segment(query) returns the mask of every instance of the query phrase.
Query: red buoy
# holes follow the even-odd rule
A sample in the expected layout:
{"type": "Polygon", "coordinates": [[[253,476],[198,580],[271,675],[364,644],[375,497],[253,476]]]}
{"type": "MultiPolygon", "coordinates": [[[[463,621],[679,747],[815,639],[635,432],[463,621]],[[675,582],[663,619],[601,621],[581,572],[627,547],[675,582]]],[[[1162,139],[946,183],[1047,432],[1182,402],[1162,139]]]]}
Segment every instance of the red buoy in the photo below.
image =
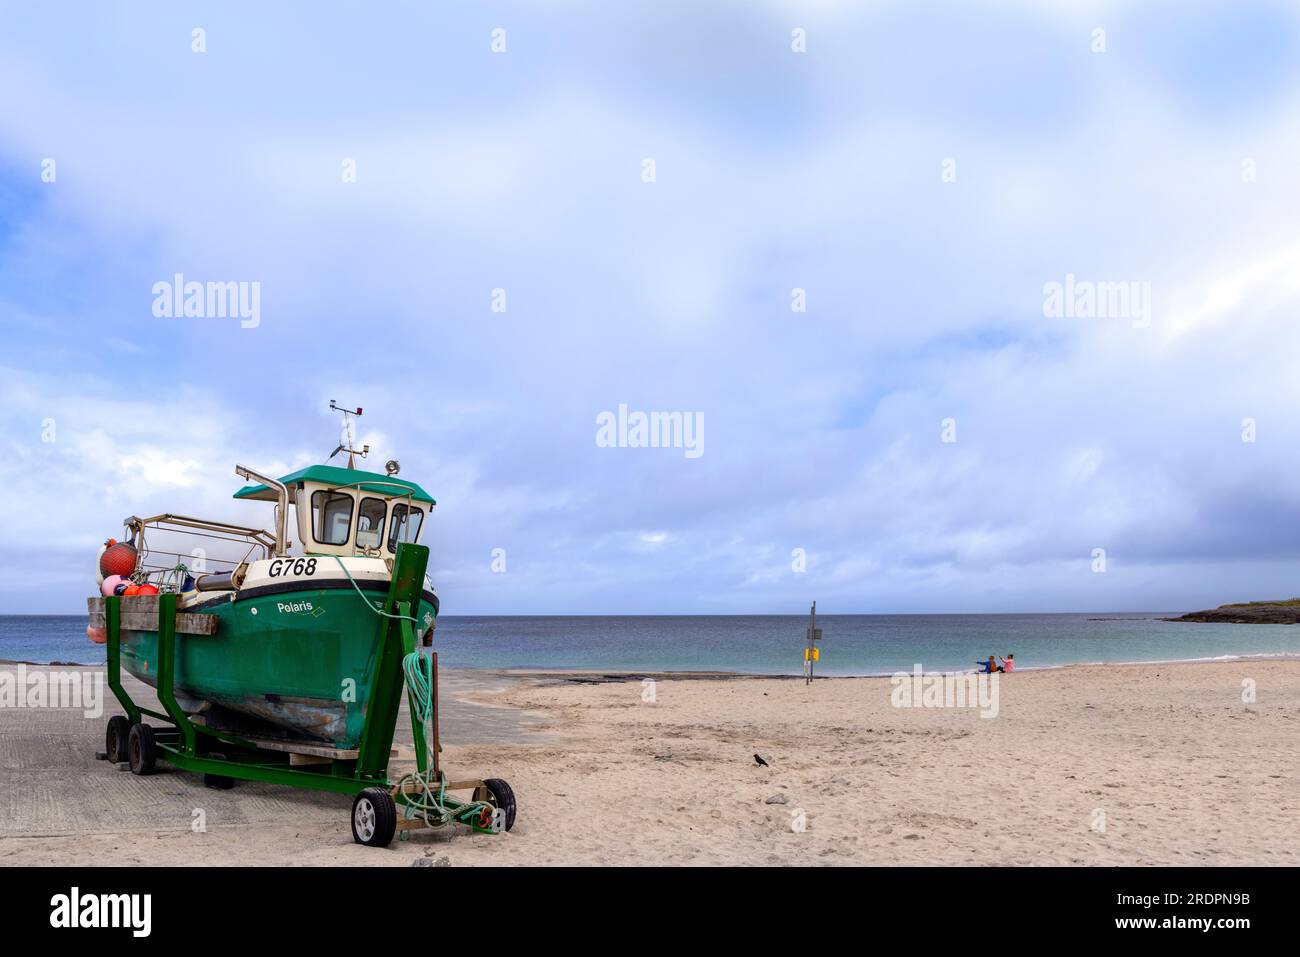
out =
{"type": "Polygon", "coordinates": [[[137,552],[133,545],[123,542],[116,542],[108,547],[100,557],[99,565],[101,573],[104,577],[116,575],[127,576],[131,575],[135,570],[137,562],[137,552]]]}

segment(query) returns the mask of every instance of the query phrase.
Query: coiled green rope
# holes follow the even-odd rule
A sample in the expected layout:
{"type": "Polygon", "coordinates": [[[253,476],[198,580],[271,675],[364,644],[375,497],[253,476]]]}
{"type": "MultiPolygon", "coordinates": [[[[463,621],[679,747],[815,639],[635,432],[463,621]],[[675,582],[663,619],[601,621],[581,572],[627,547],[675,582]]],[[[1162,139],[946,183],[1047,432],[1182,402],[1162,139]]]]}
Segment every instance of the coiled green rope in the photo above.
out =
{"type": "Polygon", "coordinates": [[[460,805],[454,812],[445,806],[446,778],[440,771],[433,781],[434,745],[429,732],[434,708],[433,691],[432,658],[415,650],[403,658],[403,671],[410,696],[412,715],[421,723],[426,751],[425,773],[417,771],[406,773],[397,783],[398,792],[405,794],[404,817],[408,819],[419,816],[427,826],[437,828],[452,822],[455,817],[467,823],[492,805],[478,801],[460,805]],[[407,793],[405,788],[408,780],[418,789],[407,793]]]}
{"type": "MultiPolygon", "coordinates": [[[[488,802],[475,801],[460,805],[454,811],[445,805],[446,776],[438,772],[435,792],[433,748],[429,730],[434,708],[433,693],[432,659],[416,650],[404,656],[402,665],[413,716],[421,723],[426,750],[425,772],[415,771],[405,774],[395,785],[397,792],[403,796],[403,812],[406,820],[419,816],[428,827],[440,828],[459,818],[464,823],[469,823],[485,809],[493,808],[488,802]],[[416,786],[416,790],[406,791],[408,781],[416,786]]],[[[372,611],[386,618],[410,621],[418,627],[418,620],[413,616],[389,613],[375,607],[360,589],[339,556],[334,557],[354,589],[372,611]]],[[[408,832],[402,831],[402,839],[407,838],[408,832]]]]}

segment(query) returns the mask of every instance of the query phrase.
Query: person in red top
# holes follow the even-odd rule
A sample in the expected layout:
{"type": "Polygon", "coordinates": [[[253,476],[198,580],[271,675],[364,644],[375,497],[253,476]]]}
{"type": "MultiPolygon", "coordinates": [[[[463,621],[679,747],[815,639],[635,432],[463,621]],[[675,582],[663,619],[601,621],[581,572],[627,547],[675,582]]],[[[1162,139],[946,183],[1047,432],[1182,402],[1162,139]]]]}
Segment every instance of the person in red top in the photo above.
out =
{"type": "Polygon", "coordinates": [[[1014,654],[1008,654],[1007,656],[1001,659],[1002,666],[999,670],[1007,673],[1014,671],[1014,654]]]}

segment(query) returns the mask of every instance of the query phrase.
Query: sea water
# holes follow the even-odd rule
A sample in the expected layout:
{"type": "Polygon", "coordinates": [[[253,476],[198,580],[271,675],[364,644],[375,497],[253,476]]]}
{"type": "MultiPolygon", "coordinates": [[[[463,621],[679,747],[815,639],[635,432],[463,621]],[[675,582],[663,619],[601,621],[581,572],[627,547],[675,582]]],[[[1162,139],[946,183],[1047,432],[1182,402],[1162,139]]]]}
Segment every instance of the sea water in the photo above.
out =
{"type": "MultiPolygon", "coordinates": [[[[1199,660],[1259,656],[1300,657],[1300,626],[1211,624],[1162,621],[1167,612],[1111,614],[901,615],[817,615],[822,634],[817,672],[824,675],[879,675],[910,670],[917,663],[927,670],[973,669],[978,660],[1014,654],[1019,670],[1072,664],[1199,660]]],[[[444,617],[438,620],[434,643],[443,667],[647,671],[723,671],[764,674],[800,673],[808,616],[741,616],[444,617]]],[[[105,651],[85,638],[86,615],[74,616],[0,616],[0,659],[33,662],[103,663],[105,651]]]]}

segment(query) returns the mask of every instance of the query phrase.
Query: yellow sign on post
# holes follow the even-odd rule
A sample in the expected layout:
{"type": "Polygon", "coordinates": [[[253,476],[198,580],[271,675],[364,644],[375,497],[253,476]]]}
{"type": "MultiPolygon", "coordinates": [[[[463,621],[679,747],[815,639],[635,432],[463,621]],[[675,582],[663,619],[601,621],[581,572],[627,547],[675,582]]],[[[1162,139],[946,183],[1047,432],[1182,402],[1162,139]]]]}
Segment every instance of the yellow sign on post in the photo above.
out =
{"type": "Polygon", "coordinates": [[[816,627],[816,602],[814,601],[811,608],[809,626],[807,630],[807,642],[804,651],[804,668],[806,683],[810,683],[813,677],[813,669],[814,663],[820,661],[820,652],[815,643],[822,638],[822,630],[816,627]]]}

